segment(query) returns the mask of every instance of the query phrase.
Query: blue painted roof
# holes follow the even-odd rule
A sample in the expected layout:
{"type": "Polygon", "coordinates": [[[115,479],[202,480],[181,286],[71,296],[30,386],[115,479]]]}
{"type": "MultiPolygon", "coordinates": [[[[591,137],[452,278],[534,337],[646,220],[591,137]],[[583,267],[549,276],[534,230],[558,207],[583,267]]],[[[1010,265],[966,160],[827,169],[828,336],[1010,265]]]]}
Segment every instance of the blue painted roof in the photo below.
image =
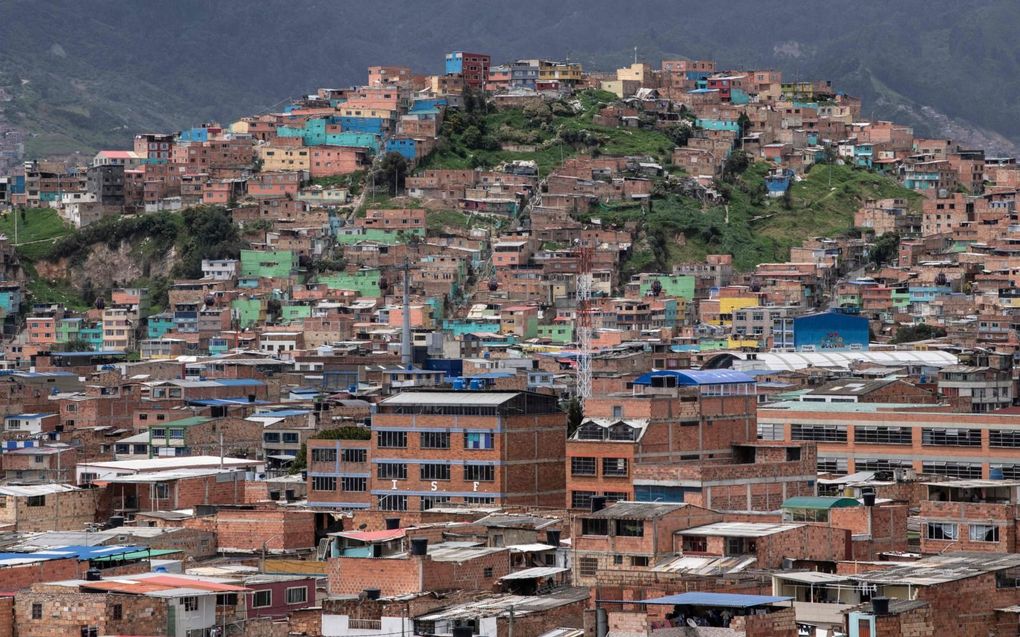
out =
{"type": "Polygon", "coordinates": [[[258,386],[263,386],[263,381],[252,379],[215,379],[215,382],[222,386],[233,386],[237,387],[258,386]]]}
{"type": "Polygon", "coordinates": [[[682,605],[731,608],[748,608],[772,604],[780,602],[791,601],[792,597],[699,592],[689,592],[685,593],[643,600],[637,603],[660,605],[682,605]]]}
{"type": "Polygon", "coordinates": [[[745,373],[731,370],[660,370],[644,374],[634,381],[634,385],[650,385],[652,377],[661,377],[672,376],[676,378],[678,386],[693,386],[708,385],[753,383],[754,379],[745,373]]]}
{"type": "Polygon", "coordinates": [[[40,418],[52,415],[56,415],[49,413],[22,413],[18,414],[13,414],[5,416],[5,419],[12,419],[35,418],[40,418]]]}
{"type": "Polygon", "coordinates": [[[237,398],[224,398],[188,400],[187,404],[191,405],[212,407],[213,406],[229,406],[245,404],[255,405],[268,404],[268,401],[260,400],[250,401],[245,397],[239,397],[237,398]]]}
{"type": "Polygon", "coordinates": [[[145,546],[96,546],[68,545],[70,546],[52,547],[46,550],[21,553],[10,552],[0,553],[0,560],[32,558],[45,559],[52,559],[75,558],[79,560],[83,560],[120,555],[146,550],[145,546]]]}

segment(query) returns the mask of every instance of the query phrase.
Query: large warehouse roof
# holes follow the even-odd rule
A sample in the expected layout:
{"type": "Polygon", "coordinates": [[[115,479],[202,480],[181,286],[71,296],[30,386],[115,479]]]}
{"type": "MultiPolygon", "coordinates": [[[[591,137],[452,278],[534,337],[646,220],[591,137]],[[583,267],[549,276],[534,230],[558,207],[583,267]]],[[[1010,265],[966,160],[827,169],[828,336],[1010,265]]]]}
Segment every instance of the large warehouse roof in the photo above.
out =
{"type": "Polygon", "coordinates": [[[730,357],[729,365],[719,357],[712,358],[712,362],[719,361],[718,367],[728,367],[739,371],[762,370],[789,371],[805,369],[810,367],[833,368],[849,368],[854,362],[863,362],[873,365],[888,366],[921,365],[935,367],[943,367],[957,364],[958,360],[957,356],[948,352],[937,350],[887,350],[885,351],[842,351],[820,352],[767,352],[750,355],[742,352],[730,352],[720,355],[730,357]]]}

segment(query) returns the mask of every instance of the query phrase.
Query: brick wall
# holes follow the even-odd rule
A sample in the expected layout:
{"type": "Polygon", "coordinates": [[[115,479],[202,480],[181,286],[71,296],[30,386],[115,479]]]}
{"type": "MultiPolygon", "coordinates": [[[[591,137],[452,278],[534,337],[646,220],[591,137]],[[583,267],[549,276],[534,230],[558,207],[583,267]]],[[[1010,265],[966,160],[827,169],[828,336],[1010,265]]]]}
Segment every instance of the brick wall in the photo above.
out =
{"type": "Polygon", "coordinates": [[[95,626],[99,635],[133,634],[137,635],[160,636],[167,634],[167,617],[166,604],[150,597],[118,594],[91,594],[78,592],[74,589],[55,590],[59,588],[42,585],[19,592],[16,596],[14,609],[16,633],[19,637],[80,637],[82,626],[95,626]],[[42,619],[32,619],[32,604],[41,604],[42,619]],[[113,607],[120,604],[122,619],[114,620],[113,607]]]}
{"type": "Polygon", "coordinates": [[[293,511],[264,508],[254,509],[241,509],[221,508],[212,516],[206,516],[185,521],[185,528],[214,532],[219,551],[261,551],[265,542],[267,550],[307,550],[315,547],[315,513],[310,511],[293,511]]]}

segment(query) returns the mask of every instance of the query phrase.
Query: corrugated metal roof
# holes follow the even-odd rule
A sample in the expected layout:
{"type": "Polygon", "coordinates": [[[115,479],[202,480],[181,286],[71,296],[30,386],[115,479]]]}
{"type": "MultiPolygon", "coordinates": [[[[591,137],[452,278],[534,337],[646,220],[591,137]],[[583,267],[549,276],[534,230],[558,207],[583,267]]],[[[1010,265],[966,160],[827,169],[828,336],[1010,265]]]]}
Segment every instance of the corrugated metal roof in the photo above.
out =
{"type": "Polygon", "coordinates": [[[634,381],[634,385],[650,385],[652,377],[676,377],[678,386],[693,386],[710,385],[755,383],[754,378],[740,371],[726,370],[660,370],[644,374],[634,381]]]}
{"type": "Polygon", "coordinates": [[[815,367],[849,368],[852,363],[863,362],[875,365],[897,366],[913,364],[941,367],[957,364],[958,358],[953,354],[939,350],[894,350],[888,351],[805,352],[768,352],[756,353],[751,361],[746,353],[726,352],[737,359],[733,364],[734,369],[756,368],[778,371],[792,371],[815,367]]]}
{"type": "Polygon", "coordinates": [[[741,537],[763,537],[800,528],[804,524],[785,524],[738,522],[722,522],[676,531],[675,535],[741,537]]]}
{"type": "Polygon", "coordinates": [[[844,508],[861,506],[861,502],[857,499],[845,497],[803,496],[790,497],[782,503],[781,508],[788,509],[811,509],[826,510],[834,508],[844,508]]]}
{"type": "Polygon", "coordinates": [[[566,567],[536,567],[510,573],[500,578],[500,580],[512,580],[531,579],[551,576],[568,571],[566,567]]]}
{"type": "Polygon", "coordinates": [[[719,557],[710,556],[683,555],[666,560],[656,565],[652,570],[659,572],[669,572],[696,575],[721,575],[741,572],[756,565],[758,559],[752,555],[728,556],[719,557]]]}
{"type": "Polygon", "coordinates": [[[652,519],[657,518],[687,506],[682,503],[664,503],[619,501],[601,510],[582,516],[591,519],[652,519]]]}
{"type": "Polygon", "coordinates": [[[700,592],[690,592],[681,594],[636,601],[635,603],[658,605],[682,605],[731,608],[747,608],[770,605],[775,603],[792,601],[792,597],[700,592]]]}
{"type": "Polygon", "coordinates": [[[405,405],[440,405],[444,406],[455,405],[498,406],[516,397],[518,393],[512,392],[458,391],[460,392],[403,392],[380,402],[384,406],[405,405]]]}

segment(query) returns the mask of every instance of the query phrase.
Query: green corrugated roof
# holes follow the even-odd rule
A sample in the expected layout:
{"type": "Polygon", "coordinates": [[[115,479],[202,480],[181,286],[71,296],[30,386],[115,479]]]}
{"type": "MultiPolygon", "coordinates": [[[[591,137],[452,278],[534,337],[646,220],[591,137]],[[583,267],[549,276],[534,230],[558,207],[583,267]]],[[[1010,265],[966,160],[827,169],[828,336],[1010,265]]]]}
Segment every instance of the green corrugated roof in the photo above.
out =
{"type": "Polygon", "coordinates": [[[860,506],[861,504],[857,499],[846,497],[801,496],[786,499],[782,505],[782,509],[811,509],[826,510],[834,508],[844,508],[860,506]]]}
{"type": "Polygon", "coordinates": [[[166,422],[156,423],[149,424],[151,428],[153,426],[164,427],[187,427],[202,424],[210,421],[212,418],[204,417],[196,417],[198,416],[166,422]]]}
{"type": "Polygon", "coordinates": [[[100,562],[108,562],[130,560],[139,559],[154,558],[183,552],[178,549],[151,549],[131,552],[127,553],[102,557],[92,559],[91,561],[100,562]]]}

